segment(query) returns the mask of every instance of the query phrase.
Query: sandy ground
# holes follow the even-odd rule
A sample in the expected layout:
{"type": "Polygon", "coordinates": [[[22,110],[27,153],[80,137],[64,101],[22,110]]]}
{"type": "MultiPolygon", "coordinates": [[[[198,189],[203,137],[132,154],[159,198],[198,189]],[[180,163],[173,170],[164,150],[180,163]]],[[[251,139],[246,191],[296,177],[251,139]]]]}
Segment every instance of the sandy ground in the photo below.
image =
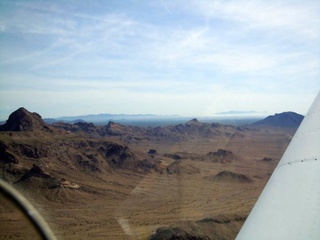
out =
{"type": "MultiPolygon", "coordinates": [[[[166,153],[186,152],[198,154],[205,154],[211,151],[216,151],[221,148],[231,150],[237,158],[229,164],[214,163],[206,160],[185,159],[181,160],[181,174],[174,174],[162,173],[154,171],[146,175],[127,171],[118,171],[102,176],[83,178],[82,174],[67,179],[80,185],[80,189],[60,188],[51,190],[45,193],[41,190],[22,189],[23,193],[43,215],[59,239],[147,239],[157,228],[170,225],[175,226],[207,218],[222,217],[226,219],[234,219],[238,216],[246,217],[254,204],[293,135],[289,132],[275,131],[270,131],[246,132],[241,136],[230,138],[196,139],[174,143],[144,141],[129,143],[130,148],[146,152],[150,149],[156,149],[162,160],[162,166],[169,166],[174,160],[162,155],[166,153]],[[243,183],[235,181],[211,181],[209,178],[224,170],[244,174],[252,179],[252,183],[243,183]],[[272,158],[272,161],[261,161],[264,157],[272,158]]],[[[0,239],[35,239],[35,233],[19,211],[1,195],[0,204],[0,239]]],[[[243,223],[240,221],[227,230],[221,225],[221,239],[233,239],[243,223]]]]}

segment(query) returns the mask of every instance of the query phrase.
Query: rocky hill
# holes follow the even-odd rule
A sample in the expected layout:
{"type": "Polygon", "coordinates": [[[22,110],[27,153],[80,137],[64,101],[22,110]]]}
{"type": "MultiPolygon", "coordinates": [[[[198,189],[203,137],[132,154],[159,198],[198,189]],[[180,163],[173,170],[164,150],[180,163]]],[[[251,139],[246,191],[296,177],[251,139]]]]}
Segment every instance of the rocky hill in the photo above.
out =
{"type": "Polygon", "coordinates": [[[282,112],[284,113],[274,114],[276,115],[271,115],[264,119],[259,121],[252,124],[252,126],[263,126],[274,127],[293,128],[298,128],[304,117],[301,115],[294,112],[282,112]]]}
{"type": "Polygon", "coordinates": [[[41,130],[48,129],[48,127],[43,120],[41,116],[37,113],[32,113],[25,109],[25,108],[22,107],[10,114],[10,115],[8,119],[4,125],[0,126],[0,131],[26,131],[41,130]]]}
{"type": "Polygon", "coordinates": [[[12,113],[7,121],[0,129],[0,160],[3,168],[2,173],[9,182],[15,182],[20,184],[27,181],[32,183],[34,179],[43,179],[40,181],[51,182],[45,185],[49,187],[62,185],[53,182],[61,183],[61,178],[68,179],[68,175],[77,175],[82,174],[95,176],[119,169],[123,169],[142,173],[147,172],[157,166],[157,162],[156,157],[133,150],[120,141],[95,138],[89,135],[72,133],[71,131],[95,132],[96,128],[93,124],[83,123],[79,123],[72,125],[63,125],[63,128],[56,129],[51,126],[46,125],[39,114],[35,113],[31,113],[23,108],[21,108],[12,113]]]}
{"type": "Polygon", "coordinates": [[[245,217],[237,215],[228,216],[224,215],[220,215],[210,218],[205,218],[194,222],[188,221],[181,222],[173,226],[169,226],[158,228],[154,234],[148,239],[151,240],[178,239],[189,240],[193,240],[228,239],[234,239],[234,236],[238,233],[234,229],[235,226],[241,226],[245,220],[245,217]]]}
{"type": "Polygon", "coordinates": [[[212,181],[228,182],[241,183],[249,183],[253,181],[248,177],[246,175],[233,172],[227,171],[221,171],[216,175],[212,177],[208,177],[205,179],[212,181]]]}

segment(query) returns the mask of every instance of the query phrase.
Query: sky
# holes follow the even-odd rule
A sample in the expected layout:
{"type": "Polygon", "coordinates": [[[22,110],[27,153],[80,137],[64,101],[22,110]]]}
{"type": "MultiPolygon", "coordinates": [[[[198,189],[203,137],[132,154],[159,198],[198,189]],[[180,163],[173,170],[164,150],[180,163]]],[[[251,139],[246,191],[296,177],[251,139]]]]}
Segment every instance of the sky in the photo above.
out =
{"type": "Polygon", "coordinates": [[[16,1],[12,0],[0,0],[0,120],[6,120],[10,113],[20,107],[24,107],[45,117],[54,117],[106,113],[177,115],[184,116],[211,116],[219,112],[236,111],[274,113],[289,111],[305,114],[320,88],[320,0],[188,0],[88,0],[84,1],[70,0],[47,1],[43,0],[16,1]]]}

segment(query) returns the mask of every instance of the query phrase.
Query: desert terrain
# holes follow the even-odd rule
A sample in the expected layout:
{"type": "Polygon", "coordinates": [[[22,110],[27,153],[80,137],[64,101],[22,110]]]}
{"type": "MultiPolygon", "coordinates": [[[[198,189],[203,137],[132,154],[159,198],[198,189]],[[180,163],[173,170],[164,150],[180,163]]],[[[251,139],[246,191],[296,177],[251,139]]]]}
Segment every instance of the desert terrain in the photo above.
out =
{"type": "MultiPolygon", "coordinates": [[[[50,226],[58,239],[172,239],[177,235],[183,239],[234,239],[294,134],[296,127],[244,126],[239,127],[214,123],[202,123],[195,119],[175,126],[144,128],[123,125],[111,122],[107,125],[98,127],[88,123],[71,124],[59,123],[51,125],[44,123],[40,115],[20,109],[10,116],[6,124],[1,127],[0,135],[1,173],[0,177],[16,188],[38,209],[50,226]]],[[[0,209],[0,239],[36,239],[37,234],[23,214],[1,192],[0,209]]]]}

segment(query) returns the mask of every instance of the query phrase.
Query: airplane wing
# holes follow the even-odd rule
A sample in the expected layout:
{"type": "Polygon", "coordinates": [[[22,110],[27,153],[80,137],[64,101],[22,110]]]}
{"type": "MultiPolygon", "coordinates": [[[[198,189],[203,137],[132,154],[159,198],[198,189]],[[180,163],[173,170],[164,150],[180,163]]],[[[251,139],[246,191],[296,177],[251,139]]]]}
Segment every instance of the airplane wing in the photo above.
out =
{"type": "Polygon", "coordinates": [[[320,91],[317,96],[290,143],[268,182],[253,208],[236,238],[238,240],[247,240],[266,239],[270,240],[277,239],[288,239],[292,240],[297,239],[320,239],[320,91]]]}

